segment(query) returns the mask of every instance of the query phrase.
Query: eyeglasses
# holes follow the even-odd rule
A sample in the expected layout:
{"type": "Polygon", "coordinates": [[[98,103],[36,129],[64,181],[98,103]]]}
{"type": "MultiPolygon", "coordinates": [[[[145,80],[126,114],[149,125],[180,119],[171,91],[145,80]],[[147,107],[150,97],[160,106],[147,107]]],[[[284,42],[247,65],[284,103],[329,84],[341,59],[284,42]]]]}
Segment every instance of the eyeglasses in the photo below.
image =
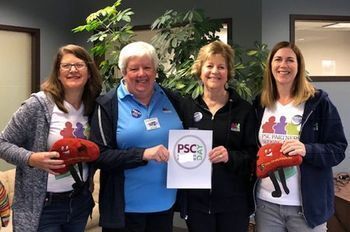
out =
{"type": "Polygon", "coordinates": [[[60,63],[60,68],[62,68],[62,69],[67,71],[72,70],[70,69],[74,66],[77,70],[81,70],[85,68],[86,66],[86,64],[81,62],[79,63],[60,63]]]}

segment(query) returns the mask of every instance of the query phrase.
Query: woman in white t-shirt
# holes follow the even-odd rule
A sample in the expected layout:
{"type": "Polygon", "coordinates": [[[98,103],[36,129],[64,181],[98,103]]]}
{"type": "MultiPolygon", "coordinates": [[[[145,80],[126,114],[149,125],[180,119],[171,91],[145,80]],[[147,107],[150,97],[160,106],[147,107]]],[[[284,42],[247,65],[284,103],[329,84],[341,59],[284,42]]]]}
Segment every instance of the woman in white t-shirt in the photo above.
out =
{"type": "Polygon", "coordinates": [[[258,138],[260,145],[276,142],[282,143],[281,152],[291,156],[300,154],[303,158],[302,165],[284,168],[282,173],[275,172],[277,184],[274,185],[270,177],[263,178],[258,181],[256,191],[256,216],[257,232],[296,232],[305,231],[322,232],[327,230],[326,223],[333,213],[333,201],[334,195],[333,188],[332,167],[338,164],[344,159],[347,143],[340,118],[337,110],[324,91],[316,89],[308,80],[306,75],[304,59],[298,47],[289,42],[280,42],[273,47],[268,59],[264,77],[262,93],[254,103],[260,123],[258,138]]]}
{"type": "Polygon", "coordinates": [[[59,152],[50,152],[51,146],[58,140],[64,138],[78,138],[87,139],[89,135],[88,117],[93,111],[95,99],[101,91],[101,78],[95,64],[86,50],[78,45],[67,45],[60,48],[55,58],[51,75],[42,85],[42,91],[31,95],[21,106],[13,116],[5,129],[0,135],[0,157],[10,163],[16,165],[16,171],[15,190],[13,206],[13,223],[14,231],[24,231],[29,232],[40,231],[62,231],[77,232],[84,231],[88,217],[92,210],[94,204],[89,187],[92,176],[87,164],[76,165],[76,172],[80,180],[84,182],[83,186],[78,188],[70,171],[60,175],[56,170],[65,168],[63,161],[59,159],[59,152]]]}

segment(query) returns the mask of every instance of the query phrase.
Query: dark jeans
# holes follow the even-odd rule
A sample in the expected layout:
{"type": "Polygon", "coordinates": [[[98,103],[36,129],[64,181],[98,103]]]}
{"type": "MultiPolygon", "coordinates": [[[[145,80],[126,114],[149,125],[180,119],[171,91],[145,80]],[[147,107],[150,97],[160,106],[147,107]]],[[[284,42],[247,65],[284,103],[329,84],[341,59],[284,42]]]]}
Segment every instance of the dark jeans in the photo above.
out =
{"type": "Polygon", "coordinates": [[[44,205],[42,214],[41,214],[38,232],[83,232],[85,229],[86,223],[94,205],[94,202],[91,194],[87,187],[75,196],[70,196],[69,193],[65,194],[47,194],[44,205]]]}
{"type": "Polygon", "coordinates": [[[249,218],[245,212],[237,213],[230,212],[220,213],[211,214],[198,211],[188,211],[188,218],[186,221],[189,232],[247,232],[249,222],[249,218]]]}
{"type": "Polygon", "coordinates": [[[173,209],[169,210],[155,213],[125,213],[125,219],[126,227],[121,229],[102,228],[102,232],[172,232],[173,224],[173,209]]]}

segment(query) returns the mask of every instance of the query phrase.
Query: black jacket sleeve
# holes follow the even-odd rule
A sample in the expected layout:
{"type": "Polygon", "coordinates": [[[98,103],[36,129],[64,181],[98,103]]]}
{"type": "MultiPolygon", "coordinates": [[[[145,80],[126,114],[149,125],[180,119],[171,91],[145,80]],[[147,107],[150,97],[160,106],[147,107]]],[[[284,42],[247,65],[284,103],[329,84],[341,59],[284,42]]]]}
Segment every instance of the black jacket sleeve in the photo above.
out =
{"type": "MultiPolygon", "coordinates": [[[[96,168],[102,169],[106,171],[113,171],[116,169],[125,169],[134,168],[143,165],[148,164],[143,159],[144,148],[134,148],[126,150],[122,150],[118,149],[116,141],[117,115],[118,115],[117,108],[117,102],[114,97],[110,97],[110,99],[106,102],[102,101],[98,103],[94,112],[91,119],[91,130],[90,132],[91,140],[96,143],[99,147],[100,151],[100,155],[94,164],[96,168]]],[[[103,97],[108,97],[108,95],[103,97]]]]}

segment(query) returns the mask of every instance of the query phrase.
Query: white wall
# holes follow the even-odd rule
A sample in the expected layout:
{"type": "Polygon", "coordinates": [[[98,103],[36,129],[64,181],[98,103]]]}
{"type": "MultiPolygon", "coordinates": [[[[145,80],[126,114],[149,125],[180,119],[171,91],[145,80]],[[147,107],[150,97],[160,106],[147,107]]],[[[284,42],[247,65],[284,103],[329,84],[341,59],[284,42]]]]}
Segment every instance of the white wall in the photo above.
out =
{"type": "Polygon", "coordinates": [[[41,67],[40,76],[41,80],[45,80],[50,71],[54,55],[56,54],[57,48],[67,43],[78,43],[82,41],[80,36],[72,34],[71,29],[78,24],[81,11],[76,7],[81,6],[75,1],[65,0],[55,1],[37,0],[33,1],[11,0],[0,0],[0,24],[23,27],[38,28],[40,29],[40,34],[41,38],[40,47],[40,59],[41,67]]]}
{"type": "MultiPolygon", "coordinates": [[[[276,43],[283,40],[289,41],[289,18],[290,14],[321,15],[329,15],[350,16],[350,1],[346,0],[312,0],[304,1],[306,0],[283,1],[283,3],[279,0],[262,0],[262,41],[268,44],[270,49],[276,43]]],[[[331,99],[338,109],[344,126],[347,139],[350,143],[350,117],[349,96],[350,82],[315,82],[316,87],[321,88],[328,92],[331,99]]],[[[341,164],[334,168],[334,172],[343,171],[350,171],[350,159],[349,154],[350,150],[348,147],[346,154],[346,159],[341,164]]]]}
{"type": "Polygon", "coordinates": [[[323,32],[313,31],[308,33],[310,36],[312,33],[312,39],[308,39],[304,41],[298,41],[298,46],[303,53],[306,62],[307,70],[311,75],[318,76],[336,75],[343,76],[349,76],[350,72],[349,59],[350,45],[349,41],[350,35],[350,31],[341,31],[329,33],[327,34],[323,32]],[[334,62],[334,66],[323,66],[321,62],[325,60],[334,62]]]}

